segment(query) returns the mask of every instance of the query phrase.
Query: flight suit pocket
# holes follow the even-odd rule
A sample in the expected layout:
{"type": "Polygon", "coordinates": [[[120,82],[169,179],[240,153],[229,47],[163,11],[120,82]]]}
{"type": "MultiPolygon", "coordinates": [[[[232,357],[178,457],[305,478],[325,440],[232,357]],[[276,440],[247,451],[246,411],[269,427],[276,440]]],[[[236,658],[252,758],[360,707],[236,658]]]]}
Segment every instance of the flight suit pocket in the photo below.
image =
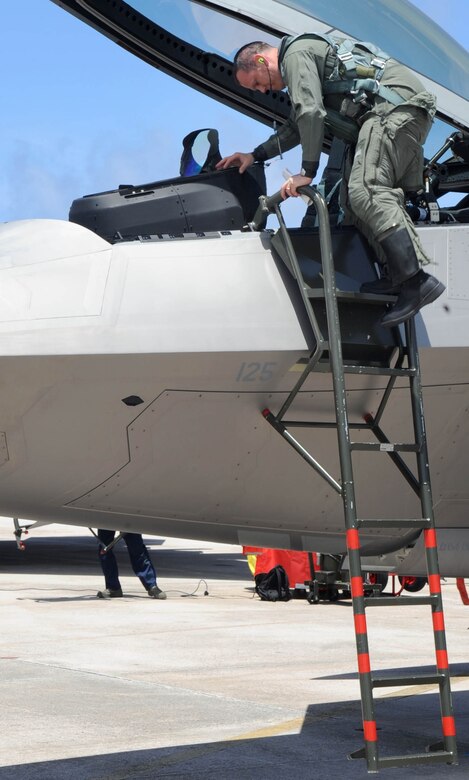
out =
{"type": "Polygon", "coordinates": [[[387,135],[393,141],[399,133],[404,133],[408,136],[410,141],[415,144],[422,145],[426,139],[432,123],[430,115],[423,109],[417,106],[407,104],[405,109],[396,108],[381,119],[387,135]]]}

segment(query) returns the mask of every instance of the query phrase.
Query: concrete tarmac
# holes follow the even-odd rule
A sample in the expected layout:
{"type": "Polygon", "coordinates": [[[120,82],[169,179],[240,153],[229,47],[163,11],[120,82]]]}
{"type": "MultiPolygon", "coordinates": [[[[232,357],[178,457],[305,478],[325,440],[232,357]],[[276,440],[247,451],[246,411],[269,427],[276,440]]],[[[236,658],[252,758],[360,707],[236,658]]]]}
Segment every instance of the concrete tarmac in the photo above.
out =
{"type": "MultiPolygon", "coordinates": [[[[159,573],[159,584],[168,594],[167,601],[150,600],[132,573],[123,542],[116,548],[125,598],[109,601],[97,600],[96,593],[103,585],[94,538],[84,529],[49,525],[29,534],[25,552],[18,552],[7,520],[0,524],[0,564],[1,648],[0,780],[212,780],[317,780],[366,778],[365,761],[346,758],[363,744],[351,602],[309,604],[302,598],[285,603],[265,603],[256,598],[248,566],[238,547],[172,539],[145,538],[159,573]]],[[[469,607],[463,607],[453,579],[442,584],[459,748],[459,766],[414,766],[384,769],[380,774],[391,779],[469,778],[469,607]]],[[[394,674],[434,670],[434,652],[429,607],[375,608],[368,611],[372,668],[394,674]]],[[[376,711],[382,755],[424,751],[426,745],[441,739],[437,686],[413,689],[397,687],[376,690],[376,711]]]]}

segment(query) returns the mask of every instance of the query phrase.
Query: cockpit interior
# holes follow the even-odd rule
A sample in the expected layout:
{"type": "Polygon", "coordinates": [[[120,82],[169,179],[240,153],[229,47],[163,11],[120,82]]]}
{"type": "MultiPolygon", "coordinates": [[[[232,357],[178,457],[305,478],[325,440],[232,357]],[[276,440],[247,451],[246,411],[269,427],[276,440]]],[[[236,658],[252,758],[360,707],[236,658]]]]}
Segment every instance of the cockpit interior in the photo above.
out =
{"type": "MultiPolygon", "coordinates": [[[[110,243],[127,240],[155,240],[167,236],[172,238],[186,234],[202,234],[242,229],[250,223],[257,209],[259,196],[266,193],[266,182],[263,163],[257,163],[241,176],[236,168],[216,171],[215,166],[220,159],[218,130],[211,128],[205,128],[191,132],[184,138],[179,174],[175,178],[138,185],[120,184],[116,189],[79,198],[73,201],[69,216],[70,220],[92,230],[110,243]]],[[[416,224],[453,224],[469,223],[469,135],[455,130],[426,163],[425,176],[421,193],[406,193],[406,205],[409,215],[416,224]],[[443,205],[450,195],[453,204],[443,205]]],[[[330,163],[323,169],[322,184],[328,204],[331,225],[336,226],[340,222],[339,183],[341,175],[340,161],[346,146],[338,140],[331,147],[330,163]]],[[[302,222],[302,227],[315,228],[315,218],[310,207],[302,222]]]]}

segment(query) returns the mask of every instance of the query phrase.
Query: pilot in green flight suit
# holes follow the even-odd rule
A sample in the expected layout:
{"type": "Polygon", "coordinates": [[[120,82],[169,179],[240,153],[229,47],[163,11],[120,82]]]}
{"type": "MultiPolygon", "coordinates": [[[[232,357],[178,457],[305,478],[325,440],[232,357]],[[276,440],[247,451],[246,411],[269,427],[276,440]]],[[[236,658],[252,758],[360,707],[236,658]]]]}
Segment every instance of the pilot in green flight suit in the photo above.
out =
{"type": "Polygon", "coordinates": [[[329,86],[338,67],[337,47],[331,45],[334,41],[306,35],[283,38],[278,49],[264,42],[255,42],[242,47],[235,57],[236,78],[242,87],[263,92],[281,90],[287,87],[292,106],[290,117],[284,125],[251,153],[236,152],[220,161],[218,169],[238,165],[241,173],[256,161],[263,161],[278,154],[279,145],[284,152],[301,143],[302,151],[302,171],[282,185],[283,197],[298,196],[297,188],[311,183],[318,170],[326,117],[330,131],[339,137],[346,137],[352,127],[355,131],[356,146],[344,176],[344,207],[351,220],[368,239],[382,265],[387,266],[389,276],[363,286],[362,291],[398,294],[397,302],[383,318],[382,324],[391,327],[408,319],[443,293],[444,285],[420,268],[429,262],[414,226],[406,211],[404,192],[421,192],[423,185],[423,144],[428,134],[435,111],[435,100],[408,68],[387,57],[379,70],[379,93],[367,96],[367,105],[353,102],[350,94],[337,93],[329,86]]]}

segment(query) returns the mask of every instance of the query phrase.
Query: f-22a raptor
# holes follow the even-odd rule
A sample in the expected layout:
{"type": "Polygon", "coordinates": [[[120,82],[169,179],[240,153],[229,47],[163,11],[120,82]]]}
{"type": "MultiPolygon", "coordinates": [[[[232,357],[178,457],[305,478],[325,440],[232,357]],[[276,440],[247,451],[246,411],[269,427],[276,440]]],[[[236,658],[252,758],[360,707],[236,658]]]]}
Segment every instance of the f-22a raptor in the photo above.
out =
{"type": "MultiPolygon", "coordinates": [[[[29,220],[0,224],[0,513],[11,517],[261,546],[344,554],[345,542],[342,499],[326,480],[291,449],[261,415],[265,408],[278,412],[317,345],[296,284],[289,272],[275,231],[242,229],[251,221],[266,185],[261,165],[242,178],[236,170],[218,171],[198,160],[200,139],[187,149],[181,177],[77,198],[67,221],[29,220]]],[[[441,571],[444,576],[469,575],[469,134],[469,55],[429,19],[403,0],[363,4],[344,0],[309,2],[302,0],[171,1],[54,0],[57,4],[159,70],[267,125],[284,122],[289,110],[286,93],[252,94],[235,84],[231,61],[234,51],[245,42],[262,38],[274,43],[284,35],[318,31],[372,41],[415,70],[438,99],[438,115],[427,150],[427,188],[420,202],[409,204],[436,276],[446,285],[446,293],[416,317],[441,571]],[[453,205],[445,206],[447,193],[453,193],[453,205]]],[[[362,517],[406,518],[418,514],[418,496],[384,449],[379,458],[361,450],[354,454],[354,475],[362,517]]],[[[364,555],[385,556],[397,573],[424,574],[420,534],[390,525],[384,529],[364,528],[361,534],[364,555]]],[[[337,287],[353,294],[364,280],[375,277],[374,258],[354,229],[332,228],[337,287]]],[[[290,413],[297,421],[330,421],[335,405],[328,371],[312,371],[294,399],[290,413]]],[[[354,373],[347,383],[349,421],[359,423],[376,414],[387,386],[384,377],[354,373]]],[[[381,424],[393,441],[407,441],[410,423],[407,385],[398,380],[386,406],[381,424]]],[[[303,428],[300,440],[330,474],[340,474],[336,432],[327,427],[303,428]]],[[[366,321],[349,345],[351,359],[374,361],[398,351],[397,334],[366,336],[373,325],[366,321]]],[[[299,259],[313,287],[321,277],[316,228],[289,230],[299,259]]],[[[331,137],[326,133],[324,151],[330,153],[331,137]]],[[[207,129],[203,139],[209,148],[213,138],[207,129]]],[[[400,456],[409,465],[412,452],[400,456]]]]}

